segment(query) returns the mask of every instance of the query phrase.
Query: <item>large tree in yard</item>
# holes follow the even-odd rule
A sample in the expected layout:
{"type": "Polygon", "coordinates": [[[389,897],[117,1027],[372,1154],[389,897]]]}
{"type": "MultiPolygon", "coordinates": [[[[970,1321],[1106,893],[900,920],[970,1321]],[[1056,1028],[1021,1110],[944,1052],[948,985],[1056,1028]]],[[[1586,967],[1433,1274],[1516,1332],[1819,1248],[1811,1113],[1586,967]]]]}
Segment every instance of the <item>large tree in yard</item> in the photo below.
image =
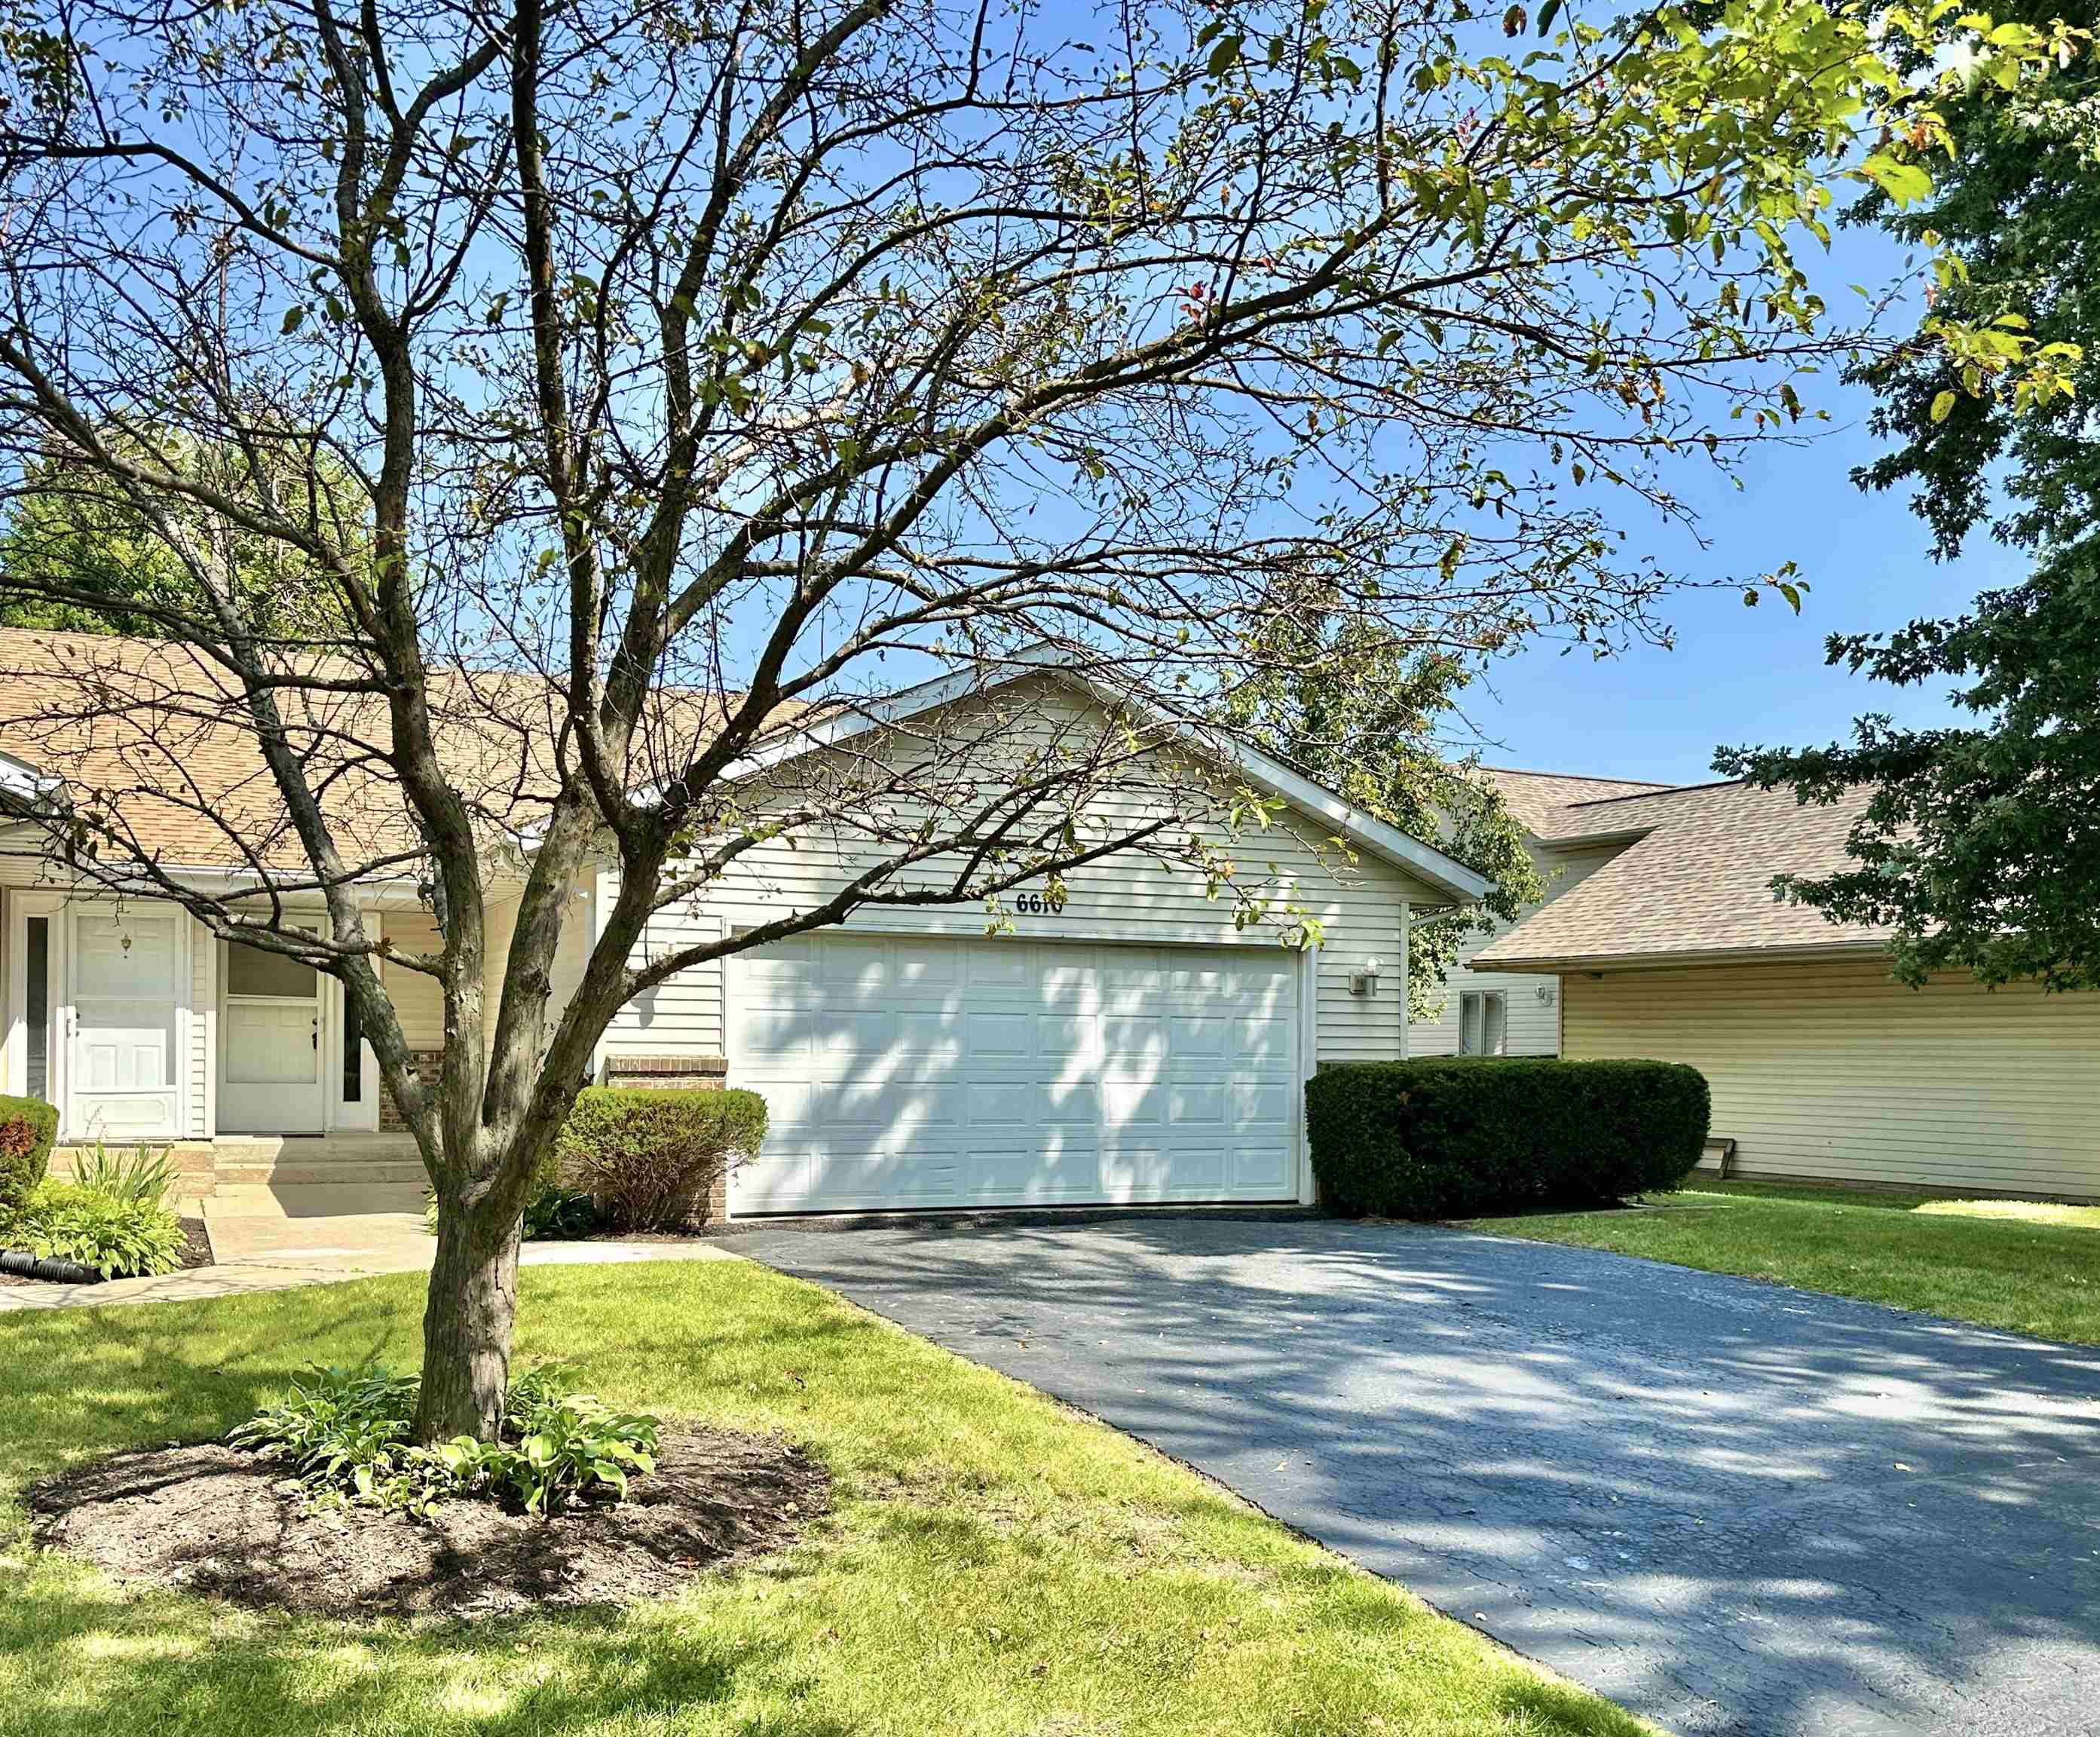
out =
{"type": "MultiPolygon", "coordinates": [[[[1898,975],[1915,983],[1937,970],[1964,970],[1988,984],[2033,979],[2055,990],[2100,987],[2100,453],[2089,403],[2100,382],[2100,312],[2093,250],[2100,232],[2100,135],[2093,64],[2080,57],[2044,86],[2002,90],[1982,77],[1944,102],[1951,148],[1929,198],[1902,207],[1876,193],[1855,210],[1909,244],[1939,249],[1926,324],[1948,319],[2010,342],[2062,347],[2074,390],[2035,406],[1971,392],[1973,360],[1962,349],[1919,342],[1861,358],[1853,374],[1877,396],[1872,425],[1890,449],[1855,475],[1863,488],[1908,488],[1942,558],[1953,557],[1979,532],[2031,559],[2025,581],[1987,592],[1958,618],[1914,621],[1895,632],[1833,636],[1829,660],[1895,687],[1943,683],[1961,715],[1953,724],[1911,728],[1879,712],[1860,718],[1851,740],[1811,749],[1727,749],[1716,766],[1820,802],[1860,797],[1843,868],[1782,882],[1780,891],[1839,919],[1888,926],[1898,975]]],[[[2089,2],[2067,6],[2016,4],[1999,28],[2045,27],[2062,13],[2083,27],[2094,22],[2089,2]]]]}
{"type": "MultiPolygon", "coordinates": [[[[1891,38],[1978,36],[1948,6],[1882,23],[1825,0],[1743,0],[1616,18],[1547,3],[1485,23],[1442,0],[1251,0],[1033,10],[921,0],[260,0],[201,11],[122,0],[11,8],[0,32],[0,487],[30,491],[54,462],[129,504],[182,573],[129,606],[213,679],[170,689],[169,705],[253,739],[297,855],[256,899],[172,873],[89,790],[49,824],[90,883],[179,900],[215,931],[305,958],[344,982],[441,1202],[418,1428],[427,1437],[495,1427],[510,1355],[520,1205],[616,1008],[680,970],[888,904],[982,904],[1114,854],[1148,853],[1241,897],[1198,820],[1254,811],[1216,783],[1235,737],[1260,734],[1241,696],[1278,670],[1347,669],[1357,630],[1390,636],[1407,671],[1467,670],[1542,632],[1604,643],[1648,632],[1671,582],[1628,531],[1680,513],[1670,466],[1719,464],[1800,416],[1806,375],[1874,340],[1832,324],[1791,249],[1820,232],[1844,180],[1922,192],[1943,82],[1891,68],[1891,38]],[[1116,727],[1091,731],[1010,696],[976,724],[888,725],[822,761],[777,762],[780,732],[890,718],[883,700],[938,673],[982,692],[1045,648],[1106,698],[1116,727]],[[832,890],[729,935],[638,950],[652,917],[707,891],[752,851],[845,835],[852,867],[832,890]],[[443,992],[443,1067],[417,1077],[356,889],[403,875],[424,881],[443,947],[397,962],[443,992]],[[549,981],[579,872],[603,857],[619,876],[574,995],[556,1006],[549,981]],[[273,616],[237,577],[267,542],[329,589],[330,609],[273,616]],[[514,922],[491,922],[492,876],[518,878],[514,922]]],[[[2062,358],[1948,325],[1931,342],[1974,351],[1974,391],[2048,397],[2062,358]]],[[[2080,45],[2045,29],[1992,36],[1994,62],[2020,85],[2080,45]]],[[[44,560],[0,585],[90,608],[104,593],[44,560]]]]}

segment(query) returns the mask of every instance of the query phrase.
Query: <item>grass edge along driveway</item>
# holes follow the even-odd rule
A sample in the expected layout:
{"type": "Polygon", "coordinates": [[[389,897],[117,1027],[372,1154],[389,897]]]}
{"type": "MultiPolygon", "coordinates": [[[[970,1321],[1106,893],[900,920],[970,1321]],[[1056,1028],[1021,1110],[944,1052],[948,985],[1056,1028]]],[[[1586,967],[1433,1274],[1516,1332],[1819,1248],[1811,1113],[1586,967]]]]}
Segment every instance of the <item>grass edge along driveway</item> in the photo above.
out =
{"type": "Polygon", "coordinates": [[[1962,1200],[1696,1178],[1683,1192],[1631,1209],[1476,1220],[1468,1227],[1488,1233],[1595,1249],[1895,1306],[2054,1341],[2100,1345],[2100,1209],[1994,1200],[1962,1200]]]}
{"type": "Polygon", "coordinates": [[[818,1451],[837,1478],[836,1506],[792,1552],[654,1606],[457,1625],[345,1624],[245,1613],[174,1593],[135,1594],[81,1564],[29,1545],[17,1499],[23,1485],[67,1462],[117,1447],[219,1434],[310,1362],[415,1364],[421,1283],[399,1277],[204,1302],[24,1315],[0,1327],[0,1732],[49,1737],[274,1737],[297,1732],[536,1734],[730,1731],[781,1737],[949,1730],[1083,1737],[1178,1732],[1627,1737],[1649,1728],[1296,1536],[1179,1465],[1021,1385],[924,1343],[802,1282],[743,1262],[526,1271],[520,1355],[580,1362],[607,1400],[748,1429],[781,1429],[818,1451]]]}

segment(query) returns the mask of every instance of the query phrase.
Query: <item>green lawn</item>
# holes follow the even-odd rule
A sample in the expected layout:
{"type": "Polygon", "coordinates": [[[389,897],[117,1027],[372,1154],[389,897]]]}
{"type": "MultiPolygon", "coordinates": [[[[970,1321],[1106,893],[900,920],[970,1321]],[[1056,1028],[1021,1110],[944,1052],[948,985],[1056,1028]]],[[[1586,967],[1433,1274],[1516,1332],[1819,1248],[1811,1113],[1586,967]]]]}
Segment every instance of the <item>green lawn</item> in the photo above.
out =
{"type": "Polygon", "coordinates": [[[2059,1341],[2100,1344],[2100,1209],[2000,1200],[1955,1200],[1707,1181],[1643,1209],[1480,1220],[1478,1228],[1515,1236],[1586,1246],[1868,1300],[2059,1341]]]}
{"type": "Polygon", "coordinates": [[[730,1262],[526,1271],[521,1351],[582,1363],[608,1400],[790,1433],[821,1453],[838,1479],[836,1509],[785,1559],[721,1578],[659,1606],[458,1626],[355,1625],[259,1616],[172,1594],[135,1595],[81,1564],[29,1548],[15,1497],[24,1483],[85,1454],[223,1432],[308,1361],[414,1363],[420,1281],[394,1278],[212,1302],[18,1315],[0,1319],[0,1729],[35,1737],[285,1737],[298,1732],[510,1734],[731,1732],[766,1737],[963,1731],[1088,1737],[1158,1733],[1632,1734],[1647,1728],[1586,1692],[1546,1677],[1122,1436],[792,1280],[753,1266],[730,1262]]]}

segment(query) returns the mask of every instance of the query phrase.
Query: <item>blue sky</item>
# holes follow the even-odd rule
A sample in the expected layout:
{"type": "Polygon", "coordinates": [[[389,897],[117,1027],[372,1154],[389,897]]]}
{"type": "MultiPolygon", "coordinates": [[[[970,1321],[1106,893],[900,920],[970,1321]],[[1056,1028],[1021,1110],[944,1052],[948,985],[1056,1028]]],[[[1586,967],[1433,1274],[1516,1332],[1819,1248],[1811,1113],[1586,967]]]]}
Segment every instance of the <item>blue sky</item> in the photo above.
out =
{"type": "MultiPolygon", "coordinates": [[[[1775,596],[1749,609],[1736,590],[1680,593],[1663,608],[1678,636],[1674,651],[1642,648],[1600,663],[1585,649],[1537,644],[1496,667],[1468,697],[1485,762],[1542,770],[1683,781],[1711,779],[1710,758],[1718,744],[1818,744],[1845,734],[1860,711],[1884,711],[1920,724],[1951,718],[1944,685],[1899,691],[1824,666],[1823,643],[1829,633],[1887,629],[1920,616],[1958,613],[1979,590],[2018,581],[2027,569],[2025,557],[1974,533],[1957,562],[1936,563],[1905,493],[1865,493],[1850,481],[1851,470],[1882,449],[1865,425],[1872,395],[1841,385],[1833,373],[1803,397],[1832,413],[1824,434],[1805,448],[1765,448],[1744,468],[1742,493],[1688,468],[1675,481],[1699,508],[1711,549],[1686,564],[1695,576],[1749,577],[1792,559],[1811,588],[1798,618],[1775,596]]],[[[1843,282],[1887,283],[1902,267],[1902,257],[1879,236],[1840,231],[1831,257],[1809,267],[1837,310],[1843,282]]]]}

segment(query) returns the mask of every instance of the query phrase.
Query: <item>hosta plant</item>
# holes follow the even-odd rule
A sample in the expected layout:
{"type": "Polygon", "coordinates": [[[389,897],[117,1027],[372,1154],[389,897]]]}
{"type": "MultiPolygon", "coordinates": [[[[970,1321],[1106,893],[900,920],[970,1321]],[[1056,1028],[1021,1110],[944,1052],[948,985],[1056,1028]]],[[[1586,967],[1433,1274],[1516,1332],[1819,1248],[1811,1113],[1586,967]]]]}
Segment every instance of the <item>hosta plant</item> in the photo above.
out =
{"type": "Polygon", "coordinates": [[[0,1242],[46,1259],[64,1261],[95,1270],[104,1278],[161,1275],[177,1271],[182,1265],[186,1239],[175,1215],[155,1200],[121,1199],[78,1183],[46,1182],[36,1187],[20,1207],[0,1217],[0,1242]]]}
{"type": "Polygon", "coordinates": [[[291,1394],[232,1433],[232,1445],[291,1462],[311,1500],[322,1505],[402,1509],[424,1517],[443,1500],[480,1497],[545,1517],[585,1501],[622,1500],[633,1477],[655,1470],[659,1422],[654,1417],[616,1412],[579,1387],[580,1373],[569,1365],[548,1365],[527,1371],[509,1389],[505,1421],[497,1439],[484,1443],[465,1435],[430,1447],[415,1443],[412,1428],[419,1382],[382,1369],[316,1368],[293,1384],[291,1394]]]}

